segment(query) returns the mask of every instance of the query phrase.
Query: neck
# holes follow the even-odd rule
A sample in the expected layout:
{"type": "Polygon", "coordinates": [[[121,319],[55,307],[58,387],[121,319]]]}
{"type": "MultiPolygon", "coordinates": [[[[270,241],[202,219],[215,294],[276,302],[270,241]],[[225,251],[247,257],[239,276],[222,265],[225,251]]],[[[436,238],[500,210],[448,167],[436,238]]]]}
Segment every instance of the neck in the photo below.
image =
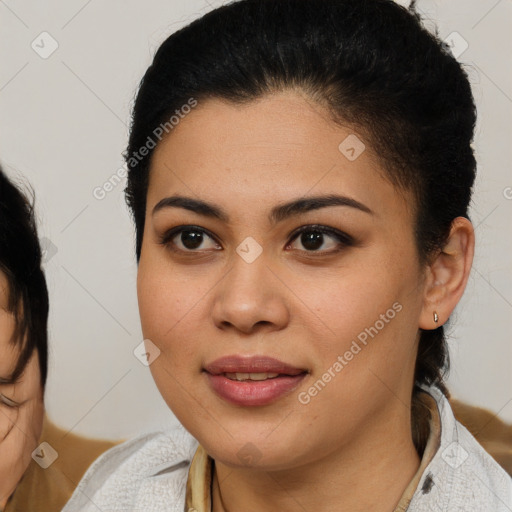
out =
{"type": "Polygon", "coordinates": [[[420,459],[414,445],[411,433],[410,416],[402,411],[400,424],[378,421],[372,422],[373,426],[339,449],[331,452],[326,456],[303,465],[284,470],[273,471],[250,468],[232,468],[215,461],[212,488],[212,512],[235,512],[241,510],[245,512],[294,512],[298,510],[314,510],[318,512],[337,510],[349,510],[353,512],[374,512],[393,511],[409,483],[419,468],[420,459]]]}

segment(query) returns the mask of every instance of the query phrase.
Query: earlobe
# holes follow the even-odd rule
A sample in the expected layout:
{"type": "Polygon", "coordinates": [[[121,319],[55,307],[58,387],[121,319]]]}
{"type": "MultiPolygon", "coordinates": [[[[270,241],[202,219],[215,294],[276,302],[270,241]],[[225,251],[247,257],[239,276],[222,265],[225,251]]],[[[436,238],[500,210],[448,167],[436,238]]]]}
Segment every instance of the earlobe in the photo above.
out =
{"type": "Polygon", "coordinates": [[[457,217],[452,223],[450,234],[446,243],[429,265],[425,281],[423,305],[420,317],[419,327],[425,330],[435,329],[445,323],[461,298],[465,289],[470,272],[473,259],[475,240],[473,226],[467,218],[457,217]]]}

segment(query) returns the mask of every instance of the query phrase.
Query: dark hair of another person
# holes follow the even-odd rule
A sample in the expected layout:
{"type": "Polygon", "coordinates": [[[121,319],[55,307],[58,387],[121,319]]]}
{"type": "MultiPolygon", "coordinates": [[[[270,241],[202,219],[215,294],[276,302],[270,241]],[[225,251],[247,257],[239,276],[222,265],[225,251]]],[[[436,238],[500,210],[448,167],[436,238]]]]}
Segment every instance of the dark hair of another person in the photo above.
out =
{"type": "MultiPolygon", "coordinates": [[[[447,242],[452,221],[458,216],[467,217],[476,170],[476,163],[471,145],[476,119],[476,110],[467,74],[438,36],[425,28],[413,1],[408,9],[390,0],[241,0],[219,7],[174,33],[161,44],[143,78],[134,105],[130,137],[125,157],[129,168],[126,198],[135,222],[137,261],[140,257],[144,226],[146,200],[152,149],[145,158],[134,161],[133,154],[146,144],[155,129],[164,123],[192,97],[199,102],[216,97],[240,106],[271,93],[290,89],[301,90],[329,111],[334,122],[353,128],[379,156],[387,178],[398,191],[411,191],[414,198],[415,235],[419,262],[425,266],[447,242]]],[[[444,380],[450,364],[444,327],[421,331],[412,400],[412,430],[416,447],[423,447],[428,433],[427,414],[419,398],[419,385],[436,385],[449,397],[444,380]]]]}
{"type": "Polygon", "coordinates": [[[33,203],[11,182],[0,167],[0,269],[7,277],[8,311],[15,315],[15,331],[11,341],[19,350],[20,355],[13,373],[9,376],[1,376],[2,383],[12,383],[18,381],[35,349],[38,353],[41,376],[41,384],[44,389],[46,383],[48,363],[47,326],[49,306],[48,292],[44,273],[41,267],[42,257],[34,214],[33,203]]]}

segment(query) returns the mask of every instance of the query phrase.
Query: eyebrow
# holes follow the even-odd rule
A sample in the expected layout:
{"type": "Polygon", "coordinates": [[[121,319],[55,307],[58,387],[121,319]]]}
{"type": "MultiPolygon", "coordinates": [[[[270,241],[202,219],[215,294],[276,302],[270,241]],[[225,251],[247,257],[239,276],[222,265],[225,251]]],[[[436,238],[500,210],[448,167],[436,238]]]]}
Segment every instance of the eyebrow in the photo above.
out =
{"type": "MultiPolygon", "coordinates": [[[[342,206],[354,208],[371,215],[376,215],[369,207],[354,199],[346,196],[336,195],[326,195],[324,196],[315,196],[297,199],[292,201],[275,206],[271,211],[269,215],[269,221],[273,224],[277,223],[296,215],[323,208],[335,206],[342,206]]],[[[219,206],[209,202],[188,197],[177,195],[164,198],[157,203],[153,209],[152,215],[165,208],[179,208],[186,209],[204,216],[217,219],[227,223],[229,220],[229,216],[225,210],[219,206]]]]}

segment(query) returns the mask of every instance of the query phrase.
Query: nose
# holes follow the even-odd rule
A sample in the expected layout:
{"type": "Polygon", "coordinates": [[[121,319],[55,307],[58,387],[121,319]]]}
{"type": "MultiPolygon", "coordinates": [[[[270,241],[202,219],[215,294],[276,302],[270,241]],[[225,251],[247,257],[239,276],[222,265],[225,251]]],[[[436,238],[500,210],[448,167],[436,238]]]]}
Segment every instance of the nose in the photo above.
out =
{"type": "Polygon", "coordinates": [[[287,289],[271,268],[263,252],[257,259],[249,263],[237,254],[233,258],[233,265],[228,273],[215,289],[214,305],[212,309],[213,321],[218,328],[225,330],[232,329],[247,334],[251,334],[261,330],[271,331],[283,329],[289,323],[289,307],[286,295],[287,289]]]}

